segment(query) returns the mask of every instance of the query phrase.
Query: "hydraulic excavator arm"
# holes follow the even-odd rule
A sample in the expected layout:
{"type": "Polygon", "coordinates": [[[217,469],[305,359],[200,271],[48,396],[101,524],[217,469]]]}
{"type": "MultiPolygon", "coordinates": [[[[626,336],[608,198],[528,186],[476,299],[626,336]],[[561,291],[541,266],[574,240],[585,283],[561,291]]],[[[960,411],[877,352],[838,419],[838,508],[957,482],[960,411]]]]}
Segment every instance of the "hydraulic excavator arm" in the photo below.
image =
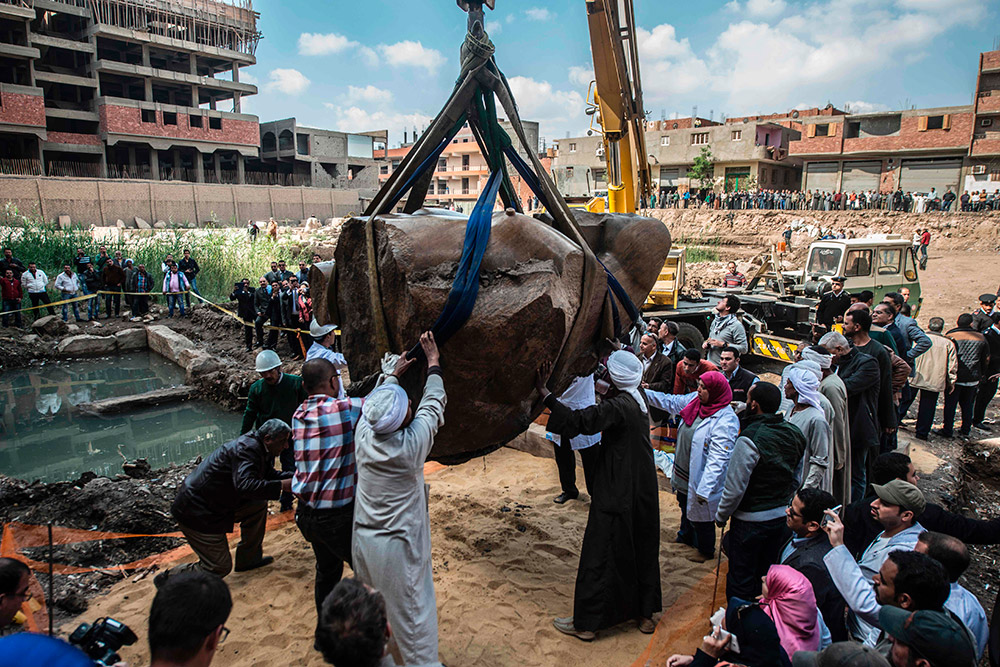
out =
{"type": "Polygon", "coordinates": [[[598,125],[603,137],[604,153],[607,167],[608,201],[611,212],[633,213],[652,192],[650,168],[647,160],[644,129],[645,113],[643,106],[633,4],[632,0],[586,0],[586,4],[595,76],[587,111],[590,116],[596,115],[598,125]]]}

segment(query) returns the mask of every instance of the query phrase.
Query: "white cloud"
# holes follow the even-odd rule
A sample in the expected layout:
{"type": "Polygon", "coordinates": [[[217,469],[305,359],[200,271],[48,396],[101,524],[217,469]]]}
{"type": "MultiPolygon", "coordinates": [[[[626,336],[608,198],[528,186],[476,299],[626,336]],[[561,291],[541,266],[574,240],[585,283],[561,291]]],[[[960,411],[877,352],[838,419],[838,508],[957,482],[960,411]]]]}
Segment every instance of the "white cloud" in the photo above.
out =
{"type": "Polygon", "coordinates": [[[584,95],[574,90],[568,91],[556,90],[548,81],[539,81],[525,76],[514,76],[509,78],[509,83],[518,106],[521,119],[540,122],[542,135],[551,138],[563,136],[565,132],[578,133],[589,124],[584,113],[585,107],[584,95]]]}
{"type": "Polygon", "coordinates": [[[266,92],[278,92],[290,95],[296,95],[305,91],[310,84],[310,80],[297,70],[280,68],[272,70],[269,74],[269,80],[265,87],[266,92]]]}
{"type": "Polygon", "coordinates": [[[525,14],[529,19],[537,21],[546,21],[554,17],[554,14],[549,10],[545,8],[534,7],[525,10],[525,14]]]}
{"type": "Polygon", "coordinates": [[[379,57],[375,50],[366,46],[361,46],[358,50],[358,55],[365,63],[367,65],[371,67],[376,67],[379,63],[379,57]]]}
{"type": "Polygon", "coordinates": [[[431,123],[432,116],[416,112],[407,113],[381,110],[370,111],[354,105],[344,107],[329,103],[324,103],[325,107],[333,112],[330,126],[345,132],[366,132],[387,129],[389,132],[390,146],[399,144],[403,138],[403,132],[412,133],[415,127],[421,132],[431,123]]]}
{"type": "Polygon", "coordinates": [[[446,61],[445,57],[437,50],[425,47],[418,41],[405,40],[391,45],[382,44],[378,46],[378,51],[390,66],[407,66],[424,68],[430,73],[435,73],[446,61]]]}
{"type": "Polygon", "coordinates": [[[258,79],[254,75],[240,70],[239,77],[241,83],[254,84],[258,84],[258,79]]]}
{"type": "Polygon", "coordinates": [[[334,54],[342,52],[350,48],[360,46],[357,42],[351,40],[344,36],[333,33],[322,34],[318,33],[301,33],[298,42],[298,51],[300,55],[308,55],[313,56],[334,54]]]}
{"type": "MultiPolygon", "coordinates": [[[[734,115],[782,111],[803,100],[812,100],[811,106],[824,106],[828,100],[840,105],[867,92],[880,75],[930,56],[937,40],[948,31],[958,30],[985,20],[990,0],[896,0],[891,3],[872,3],[861,0],[817,0],[794,4],[784,0],[732,0],[724,8],[731,20],[717,37],[698,42],[696,46],[668,23],[637,30],[646,108],[680,109],[687,116],[693,103],[699,105],[703,114],[711,108],[734,115]]],[[[853,108],[877,109],[855,101],[853,108]]]]}
{"type": "Polygon", "coordinates": [[[498,21],[487,21],[485,25],[485,29],[488,34],[493,35],[498,34],[502,32],[503,25],[498,21]]]}
{"type": "Polygon", "coordinates": [[[595,77],[592,66],[570,66],[568,76],[571,83],[583,88],[588,88],[595,77]]]}
{"type": "Polygon", "coordinates": [[[846,109],[849,109],[851,113],[860,114],[884,111],[888,111],[889,107],[887,105],[879,103],[873,103],[861,100],[855,100],[843,103],[846,109]]]}
{"type": "Polygon", "coordinates": [[[372,85],[363,87],[349,86],[347,99],[349,104],[366,103],[370,103],[378,105],[382,105],[390,103],[393,98],[392,92],[388,90],[378,88],[372,85]]]}

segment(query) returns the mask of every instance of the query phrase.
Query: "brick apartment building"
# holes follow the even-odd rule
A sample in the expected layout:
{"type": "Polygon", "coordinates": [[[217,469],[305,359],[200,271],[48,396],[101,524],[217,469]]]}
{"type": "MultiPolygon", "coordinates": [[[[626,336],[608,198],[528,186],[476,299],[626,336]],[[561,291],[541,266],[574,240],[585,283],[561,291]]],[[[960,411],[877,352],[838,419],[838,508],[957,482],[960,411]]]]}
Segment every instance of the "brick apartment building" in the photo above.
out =
{"type": "Polygon", "coordinates": [[[247,0],[0,0],[0,173],[38,175],[189,180],[193,182],[245,183],[245,158],[258,156],[259,133],[257,116],[241,113],[241,97],[257,93],[257,87],[239,81],[240,69],[256,63],[254,53],[260,35],[256,27],[258,15],[247,0]]]}
{"type": "MultiPolygon", "coordinates": [[[[714,159],[714,182],[727,190],[739,189],[755,183],[776,189],[798,189],[801,161],[789,157],[789,143],[799,137],[798,131],[772,120],[735,119],[722,123],[703,118],[680,118],[650,122],[646,126],[646,152],[651,165],[653,183],[664,193],[709,187],[714,184],[693,181],[687,174],[703,147],[709,147],[714,159]]],[[[602,138],[597,135],[556,140],[553,172],[558,187],[563,196],[584,197],[607,192],[606,163],[602,138]]]]}
{"type": "MultiPolygon", "coordinates": [[[[471,212],[480,193],[489,178],[489,168],[470,129],[467,124],[456,135],[452,141],[442,152],[426,200],[428,204],[447,207],[453,205],[467,213],[471,212]]],[[[388,150],[385,154],[388,164],[380,165],[379,182],[385,182],[411,148],[411,144],[388,150]]],[[[526,209],[532,195],[528,187],[508,164],[512,183],[526,209]]],[[[537,151],[539,134],[539,124],[532,121],[522,121],[526,138],[532,148],[537,151]]],[[[512,127],[505,119],[500,119],[500,125],[510,136],[515,137],[512,127]]],[[[524,150],[518,145],[518,153],[526,157],[524,150]]],[[[548,158],[542,158],[543,167],[548,163],[548,158]]]]}

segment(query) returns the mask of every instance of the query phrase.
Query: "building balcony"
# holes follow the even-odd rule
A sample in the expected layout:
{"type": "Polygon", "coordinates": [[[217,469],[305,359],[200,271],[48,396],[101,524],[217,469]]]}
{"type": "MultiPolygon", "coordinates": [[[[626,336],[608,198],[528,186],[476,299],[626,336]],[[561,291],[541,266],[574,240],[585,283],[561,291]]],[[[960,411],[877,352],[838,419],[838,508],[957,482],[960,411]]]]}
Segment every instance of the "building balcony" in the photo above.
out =
{"type": "Polygon", "coordinates": [[[119,62],[112,60],[103,59],[97,61],[94,68],[95,72],[137,77],[150,78],[160,81],[177,83],[187,85],[196,85],[202,88],[219,90],[228,93],[239,93],[243,95],[254,95],[259,91],[255,85],[210,77],[119,62]]]}
{"type": "Polygon", "coordinates": [[[120,138],[130,140],[134,137],[145,137],[154,148],[163,149],[173,140],[214,144],[241,145],[254,148],[248,153],[256,156],[259,142],[259,127],[256,117],[151,103],[122,100],[128,105],[120,105],[109,102],[109,98],[100,98],[98,107],[102,132],[107,136],[109,145],[116,143],[120,138]],[[169,140],[164,142],[156,139],[169,140]]]}
{"type": "Polygon", "coordinates": [[[983,91],[977,99],[976,110],[977,113],[1000,113],[1000,90],[996,91],[983,91]]]}
{"type": "MultiPolygon", "coordinates": [[[[46,125],[45,107],[42,88],[0,83],[0,125],[24,126],[32,128],[40,128],[44,132],[46,125]]],[[[5,126],[5,130],[12,129],[5,126]]]]}
{"type": "Polygon", "coordinates": [[[33,6],[32,0],[0,0],[0,16],[12,17],[19,19],[34,19],[36,15],[33,6]]]}

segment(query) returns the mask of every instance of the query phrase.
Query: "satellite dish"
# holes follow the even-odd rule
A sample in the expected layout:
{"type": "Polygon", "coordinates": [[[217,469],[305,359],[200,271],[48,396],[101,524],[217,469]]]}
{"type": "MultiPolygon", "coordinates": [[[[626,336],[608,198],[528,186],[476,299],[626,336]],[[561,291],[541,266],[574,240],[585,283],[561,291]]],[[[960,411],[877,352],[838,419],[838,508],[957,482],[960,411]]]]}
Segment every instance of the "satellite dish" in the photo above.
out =
{"type": "Polygon", "coordinates": [[[587,136],[592,136],[593,134],[593,130],[588,129],[587,134],[587,136]]]}

